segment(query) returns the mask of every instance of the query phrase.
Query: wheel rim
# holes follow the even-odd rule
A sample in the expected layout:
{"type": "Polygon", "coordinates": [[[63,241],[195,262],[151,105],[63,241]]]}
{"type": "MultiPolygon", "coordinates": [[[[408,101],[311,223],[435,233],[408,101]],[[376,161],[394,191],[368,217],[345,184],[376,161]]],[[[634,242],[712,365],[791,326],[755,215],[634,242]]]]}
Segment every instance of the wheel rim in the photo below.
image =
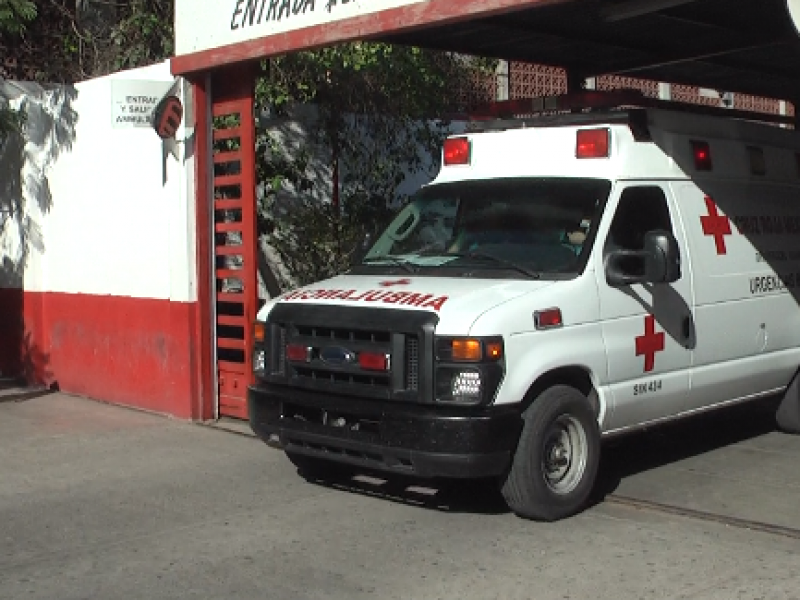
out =
{"type": "Polygon", "coordinates": [[[587,465],[588,444],[586,432],[580,422],[570,415],[562,415],[551,424],[545,432],[542,459],[542,469],[545,481],[550,490],[557,494],[562,495],[572,492],[579,484],[583,477],[587,465]]]}

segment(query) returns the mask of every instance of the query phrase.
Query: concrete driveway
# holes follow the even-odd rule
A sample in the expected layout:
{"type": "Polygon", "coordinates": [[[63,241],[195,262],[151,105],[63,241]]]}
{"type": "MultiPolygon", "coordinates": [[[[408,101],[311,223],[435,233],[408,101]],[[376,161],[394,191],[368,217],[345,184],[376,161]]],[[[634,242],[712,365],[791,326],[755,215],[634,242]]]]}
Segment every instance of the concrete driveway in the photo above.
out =
{"type": "Polygon", "coordinates": [[[707,420],[636,438],[609,448],[604,465],[605,490],[613,495],[575,519],[548,525],[523,521],[505,511],[495,493],[464,485],[436,491],[353,481],[341,489],[303,481],[281,454],[253,438],[56,394],[0,404],[0,598],[64,600],[81,598],[346,599],[604,599],[683,598],[780,600],[800,597],[800,531],[800,452],[800,440],[772,432],[771,421],[763,411],[744,410],[725,420],[707,420]],[[689,508],[689,517],[675,512],[689,508]]]}

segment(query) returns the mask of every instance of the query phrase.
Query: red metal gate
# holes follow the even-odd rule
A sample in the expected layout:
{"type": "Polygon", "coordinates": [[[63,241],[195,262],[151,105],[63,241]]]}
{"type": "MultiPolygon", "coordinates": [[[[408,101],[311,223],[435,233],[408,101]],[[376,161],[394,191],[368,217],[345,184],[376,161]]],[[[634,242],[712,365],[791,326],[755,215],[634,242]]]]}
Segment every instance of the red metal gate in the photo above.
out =
{"type": "Polygon", "coordinates": [[[219,416],[247,419],[246,388],[252,380],[252,326],[258,306],[256,235],[255,166],[255,131],[252,90],[243,87],[234,99],[216,97],[212,103],[213,129],[213,187],[214,275],[214,316],[216,323],[216,364],[218,407],[219,416]]]}

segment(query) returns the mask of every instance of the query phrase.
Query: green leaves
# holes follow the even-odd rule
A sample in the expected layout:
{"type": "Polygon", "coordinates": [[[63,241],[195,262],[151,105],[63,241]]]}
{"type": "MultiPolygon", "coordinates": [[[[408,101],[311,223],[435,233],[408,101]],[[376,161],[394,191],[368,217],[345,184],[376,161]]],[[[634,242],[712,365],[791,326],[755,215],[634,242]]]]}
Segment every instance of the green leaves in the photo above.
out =
{"type": "Polygon", "coordinates": [[[407,200],[399,188],[406,178],[434,165],[424,176],[433,178],[443,138],[447,132],[446,114],[463,110],[460,100],[480,76],[495,68],[495,62],[409,47],[370,42],[354,42],[312,51],[295,53],[262,62],[263,75],[256,84],[256,107],[276,118],[291,116],[293,107],[313,105],[317,110],[317,118],[306,126],[312,135],[303,142],[302,149],[324,148],[325,168],[339,164],[339,206],[310,198],[306,192],[330,198],[333,192],[328,178],[320,178],[299,150],[280,151],[274,141],[262,141],[257,149],[258,179],[265,185],[260,220],[267,224],[259,229],[270,232],[270,242],[297,283],[304,284],[347,270],[351,256],[369,233],[375,235],[407,200]],[[293,198],[290,211],[278,199],[285,191],[293,198]]]}
{"type": "Polygon", "coordinates": [[[109,37],[117,47],[114,65],[116,71],[154,63],[164,59],[173,53],[173,27],[171,10],[167,12],[161,2],[142,0],[129,2],[129,7],[125,14],[109,31],[109,37]]]}
{"type": "Polygon", "coordinates": [[[30,0],[0,0],[0,34],[18,34],[25,30],[26,24],[34,20],[37,16],[37,12],[36,5],[30,0]]]}
{"type": "MultiPolygon", "coordinates": [[[[28,23],[36,18],[37,12],[35,4],[29,0],[0,0],[0,35],[16,35],[22,33],[28,23]]],[[[12,110],[6,106],[0,106],[0,142],[11,132],[19,131],[25,120],[24,112],[12,110]]]]}
{"type": "Polygon", "coordinates": [[[7,35],[22,34],[26,44],[17,44],[13,51],[17,72],[12,71],[10,76],[52,83],[70,83],[109,74],[119,70],[144,66],[163,61],[174,53],[173,40],[174,0],[0,0],[0,32],[7,35]]]}

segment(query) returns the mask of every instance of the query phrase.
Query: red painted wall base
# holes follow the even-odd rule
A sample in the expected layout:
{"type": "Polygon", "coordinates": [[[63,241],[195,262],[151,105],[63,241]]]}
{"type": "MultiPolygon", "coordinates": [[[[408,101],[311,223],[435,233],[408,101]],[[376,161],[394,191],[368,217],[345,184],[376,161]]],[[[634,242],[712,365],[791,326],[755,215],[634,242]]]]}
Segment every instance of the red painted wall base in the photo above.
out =
{"type": "Polygon", "coordinates": [[[196,411],[197,379],[193,334],[197,305],[160,300],[75,294],[23,292],[19,290],[0,289],[0,371],[4,376],[21,374],[28,382],[56,385],[61,391],[190,419],[206,417],[196,411]]]}

